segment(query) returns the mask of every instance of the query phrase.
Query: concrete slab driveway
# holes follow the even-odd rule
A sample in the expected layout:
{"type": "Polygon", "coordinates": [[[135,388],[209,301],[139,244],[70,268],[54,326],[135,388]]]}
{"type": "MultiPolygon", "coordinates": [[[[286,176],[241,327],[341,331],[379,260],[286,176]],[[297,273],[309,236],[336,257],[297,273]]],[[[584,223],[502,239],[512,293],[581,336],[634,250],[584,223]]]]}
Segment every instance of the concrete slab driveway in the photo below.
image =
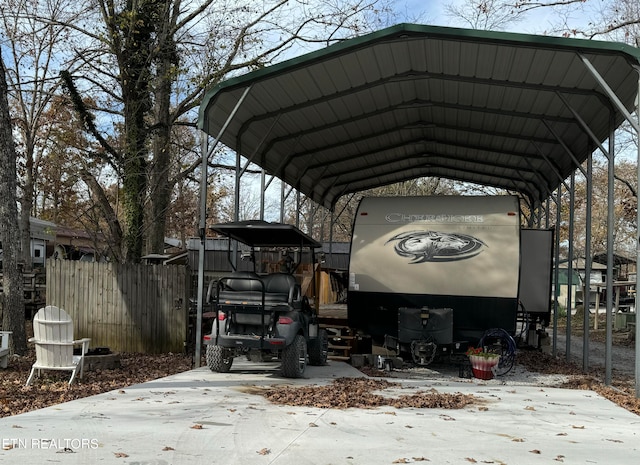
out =
{"type": "Polygon", "coordinates": [[[0,419],[0,464],[31,464],[254,464],[298,465],[311,464],[385,464],[423,462],[437,464],[493,463],[498,464],[640,464],[640,418],[590,391],[577,391],[527,385],[502,384],[498,381],[447,379],[392,379],[403,384],[403,391],[434,389],[439,392],[472,394],[483,401],[458,410],[405,408],[347,409],[327,409],[273,404],[255,392],[254,386],[329,384],[336,378],[363,376],[359,371],[342,362],[332,362],[326,367],[309,367],[306,379],[291,380],[280,377],[277,365],[254,364],[236,359],[230,374],[218,374],[202,368],[146,383],[16,416],[0,419]]]}

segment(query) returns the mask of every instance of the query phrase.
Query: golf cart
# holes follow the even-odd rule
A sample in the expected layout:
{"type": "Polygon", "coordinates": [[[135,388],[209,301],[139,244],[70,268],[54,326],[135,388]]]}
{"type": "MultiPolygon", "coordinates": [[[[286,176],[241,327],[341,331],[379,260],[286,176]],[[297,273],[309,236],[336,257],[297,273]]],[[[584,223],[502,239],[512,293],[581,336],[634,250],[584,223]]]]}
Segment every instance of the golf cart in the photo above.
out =
{"type": "Polygon", "coordinates": [[[319,328],[317,311],[309,303],[294,275],[304,255],[311,258],[312,288],[315,293],[314,250],[322,245],[293,226],[284,224],[253,220],[213,225],[211,229],[221,235],[237,241],[249,247],[242,255],[250,260],[253,271],[238,271],[238,266],[231,260],[233,272],[210,283],[206,301],[211,301],[216,316],[210,334],[204,337],[207,365],[214,372],[229,372],[235,357],[245,356],[252,361],[268,361],[279,358],[283,376],[291,378],[303,377],[308,360],[311,365],[325,365],[327,358],[328,337],[325,330],[319,328]],[[262,256],[258,263],[263,267],[270,263],[267,269],[256,270],[256,252],[262,256]],[[282,257],[276,265],[267,258],[275,256],[282,257]]]}

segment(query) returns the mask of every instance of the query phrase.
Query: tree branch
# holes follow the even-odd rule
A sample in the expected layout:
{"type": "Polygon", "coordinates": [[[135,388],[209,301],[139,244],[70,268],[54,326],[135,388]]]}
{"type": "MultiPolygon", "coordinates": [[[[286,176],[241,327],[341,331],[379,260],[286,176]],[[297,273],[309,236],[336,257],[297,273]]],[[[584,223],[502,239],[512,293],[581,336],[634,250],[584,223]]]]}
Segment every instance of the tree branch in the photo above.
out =
{"type": "MultiPolygon", "coordinates": [[[[111,154],[114,159],[121,162],[121,156],[106,140],[99,132],[94,122],[94,117],[90,114],[80,96],[70,74],[66,71],[61,71],[60,75],[63,82],[70,95],[72,103],[81,120],[85,130],[94,136],[107,153],[111,154]]],[[[117,168],[112,161],[107,157],[102,156],[101,158],[115,168],[117,168]]]]}

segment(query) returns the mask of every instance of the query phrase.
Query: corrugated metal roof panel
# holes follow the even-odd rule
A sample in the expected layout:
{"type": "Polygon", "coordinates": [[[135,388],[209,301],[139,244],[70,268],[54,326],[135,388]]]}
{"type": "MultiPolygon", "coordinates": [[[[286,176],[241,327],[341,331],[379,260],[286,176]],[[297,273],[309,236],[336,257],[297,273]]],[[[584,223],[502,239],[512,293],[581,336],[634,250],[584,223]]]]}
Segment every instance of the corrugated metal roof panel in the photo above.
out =
{"type": "MultiPolygon", "coordinates": [[[[208,133],[217,135],[244,89],[252,87],[221,141],[249,158],[271,174],[276,175],[317,202],[330,208],[340,195],[423,176],[439,176],[519,191],[533,200],[542,200],[587,157],[593,145],[571,111],[577,112],[601,142],[609,136],[611,104],[582,60],[587,59],[615,92],[628,110],[632,109],[639,84],[636,70],[640,55],[637,49],[616,43],[403,24],[352,40],[227,81],[208,92],[202,104],[199,125],[208,133]]],[[[620,112],[613,112],[616,126],[624,119],[620,112]]]]}

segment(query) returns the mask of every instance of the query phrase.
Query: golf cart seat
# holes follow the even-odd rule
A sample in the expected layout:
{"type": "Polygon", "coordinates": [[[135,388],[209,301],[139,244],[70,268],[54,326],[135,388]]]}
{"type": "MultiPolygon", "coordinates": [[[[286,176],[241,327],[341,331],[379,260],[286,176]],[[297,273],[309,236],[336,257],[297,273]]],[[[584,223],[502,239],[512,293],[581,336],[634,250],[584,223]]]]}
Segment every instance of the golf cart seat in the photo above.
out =
{"type": "Polygon", "coordinates": [[[239,271],[241,272],[233,272],[230,276],[222,278],[219,283],[219,291],[218,298],[220,302],[227,302],[246,301],[257,302],[261,301],[263,285],[259,276],[253,272],[239,271]]]}
{"type": "Polygon", "coordinates": [[[301,294],[300,287],[293,276],[285,273],[276,273],[261,277],[255,273],[249,272],[234,272],[229,278],[223,278],[224,286],[220,292],[219,297],[219,302],[244,302],[256,304],[262,304],[262,292],[264,288],[264,301],[266,305],[283,304],[287,304],[292,307],[301,301],[301,294]]]}
{"type": "Polygon", "coordinates": [[[301,291],[300,286],[292,275],[284,273],[275,273],[266,276],[264,279],[265,287],[265,300],[269,302],[278,303],[286,303],[293,306],[301,300],[301,291]]]}
{"type": "Polygon", "coordinates": [[[230,277],[225,280],[226,287],[229,291],[236,292],[262,292],[262,286],[260,282],[261,279],[259,275],[253,272],[243,271],[233,272],[230,277]]]}

